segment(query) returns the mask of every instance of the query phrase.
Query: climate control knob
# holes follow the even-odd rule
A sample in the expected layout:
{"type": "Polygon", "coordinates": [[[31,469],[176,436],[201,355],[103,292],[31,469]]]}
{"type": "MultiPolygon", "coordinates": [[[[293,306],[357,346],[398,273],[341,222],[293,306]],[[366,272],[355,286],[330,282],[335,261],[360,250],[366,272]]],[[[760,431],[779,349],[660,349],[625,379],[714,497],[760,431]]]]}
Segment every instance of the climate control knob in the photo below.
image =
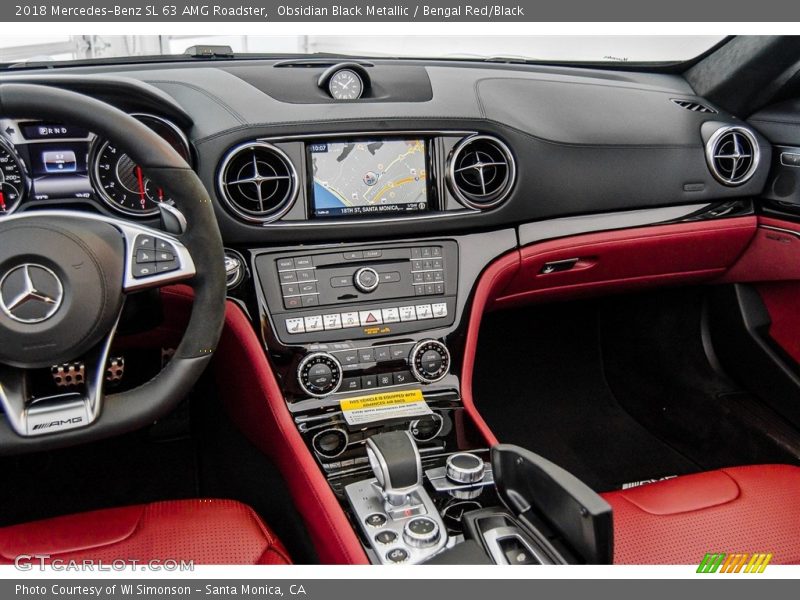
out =
{"type": "Polygon", "coordinates": [[[416,344],[412,350],[410,356],[411,370],[417,380],[423,383],[433,383],[438,381],[445,377],[449,371],[450,365],[450,355],[446,346],[442,343],[436,340],[425,340],[416,344]]]}
{"type": "Polygon", "coordinates": [[[338,390],[342,382],[342,367],[338,360],[330,354],[325,352],[317,352],[308,355],[301,360],[297,372],[298,382],[301,388],[309,395],[315,397],[324,397],[334,393],[338,390]]]}

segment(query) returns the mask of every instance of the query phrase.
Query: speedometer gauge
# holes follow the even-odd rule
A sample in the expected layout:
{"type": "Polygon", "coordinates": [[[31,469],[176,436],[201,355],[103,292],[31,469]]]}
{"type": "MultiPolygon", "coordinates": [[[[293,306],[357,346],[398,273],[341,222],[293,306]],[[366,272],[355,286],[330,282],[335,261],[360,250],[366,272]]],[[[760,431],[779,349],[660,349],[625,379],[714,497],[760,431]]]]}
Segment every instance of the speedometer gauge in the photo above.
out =
{"type": "Polygon", "coordinates": [[[0,141],[0,217],[9,214],[15,210],[24,197],[27,190],[27,177],[23,165],[14,151],[4,142],[0,141]]]}
{"type": "MultiPolygon", "coordinates": [[[[99,195],[111,208],[128,215],[143,217],[151,216],[158,213],[158,203],[165,202],[172,203],[171,199],[165,195],[164,191],[148,178],[140,167],[126,154],[109,141],[97,139],[93,148],[92,161],[92,175],[94,187],[99,195]]],[[[191,154],[188,141],[182,131],[174,124],[164,119],[150,115],[132,115],[161,136],[189,163],[191,159],[191,154]]]]}

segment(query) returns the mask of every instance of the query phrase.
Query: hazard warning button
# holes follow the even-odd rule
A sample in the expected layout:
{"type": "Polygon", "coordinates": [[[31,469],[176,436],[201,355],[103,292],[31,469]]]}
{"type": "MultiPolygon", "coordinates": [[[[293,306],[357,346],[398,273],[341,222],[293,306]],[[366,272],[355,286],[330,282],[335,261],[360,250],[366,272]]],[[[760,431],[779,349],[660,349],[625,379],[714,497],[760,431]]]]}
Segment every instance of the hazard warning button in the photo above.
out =
{"type": "Polygon", "coordinates": [[[359,315],[361,326],[368,326],[373,325],[382,324],[383,322],[380,310],[369,310],[367,311],[360,311],[359,315]]]}

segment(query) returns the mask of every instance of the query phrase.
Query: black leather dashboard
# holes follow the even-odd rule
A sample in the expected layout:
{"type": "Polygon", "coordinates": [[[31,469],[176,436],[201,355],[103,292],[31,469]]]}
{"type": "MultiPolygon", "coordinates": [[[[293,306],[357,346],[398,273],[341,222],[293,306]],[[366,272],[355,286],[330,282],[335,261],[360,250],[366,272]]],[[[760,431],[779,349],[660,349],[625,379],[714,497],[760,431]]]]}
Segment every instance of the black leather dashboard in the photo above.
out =
{"type": "Polygon", "coordinates": [[[450,62],[373,61],[372,80],[382,97],[351,102],[321,101],[306,93],[329,64],[290,66],[262,60],[225,63],[221,66],[183,63],[129,66],[76,68],[55,73],[33,73],[0,78],[0,83],[8,80],[50,83],[95,95],[128,110],[157,111],[185,129],[196,154],[196,169],[216,203],[217,215],[225,242],[266,244],[303,241],[334,241],[483,230],[555,218],[750,197],[760,194],[768,174],[770,145],[759,133],[755,133],[762,159],[752,179],[737,187],[725,186],[713,177],[706,163],[705,146],[712,131],[723,125],[743,125],[735,117],[713,107],[716,113],[694,112],[673,101],[702,102],[681,77],[662,74],[450,62]],[[265,138],[342,133],[411,131],[415,130],[470,131],[494,135],[509,146],[517,165],[517,179],[508,201],[487,211],[452,211],[433,219],[387,219],[378,226],[365,220],[331,228],[328,222],[307,221],[302,227],[242,222],[221,204],[216,183],[220,162],[229,149],[244,142],[265,138]],[[409,83],[401,93],[393,78],[409,83]]]}

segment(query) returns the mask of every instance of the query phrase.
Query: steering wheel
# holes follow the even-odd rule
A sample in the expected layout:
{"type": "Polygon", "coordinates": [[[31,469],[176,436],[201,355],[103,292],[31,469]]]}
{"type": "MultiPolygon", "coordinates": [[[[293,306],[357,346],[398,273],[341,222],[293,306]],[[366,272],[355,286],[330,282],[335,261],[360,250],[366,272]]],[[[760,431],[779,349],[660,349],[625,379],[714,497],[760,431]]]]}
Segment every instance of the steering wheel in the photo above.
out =
{"type": "Polygon", "coordinates": [[[197,380],[209,362],[222,331],[226,290],[222,241],[209,196],[196,174],[165,140],[131,116],[103,102],[78,93],[41,85],[10,83],[0,85],[0,115],[7,118],[31,118],[74,124],[111,140],[175,201],[174,218],[186,227],[177,235],[123,220],[69,210],[28,211],[0,218],[0,403],[7,419],[0,419],[0,455],[44,450],[108,437],[148,425],[174,408],[197,380]],[[158,375],[137,388],[114,394],[104,394],[106,362],[127,294],[166,285],[185,280],[195,291],[189,323],[172,359],[158,375]],[[30,382],[31,371],[82,359],[85,366],[84,392],[33,398],[30,382]]]}

